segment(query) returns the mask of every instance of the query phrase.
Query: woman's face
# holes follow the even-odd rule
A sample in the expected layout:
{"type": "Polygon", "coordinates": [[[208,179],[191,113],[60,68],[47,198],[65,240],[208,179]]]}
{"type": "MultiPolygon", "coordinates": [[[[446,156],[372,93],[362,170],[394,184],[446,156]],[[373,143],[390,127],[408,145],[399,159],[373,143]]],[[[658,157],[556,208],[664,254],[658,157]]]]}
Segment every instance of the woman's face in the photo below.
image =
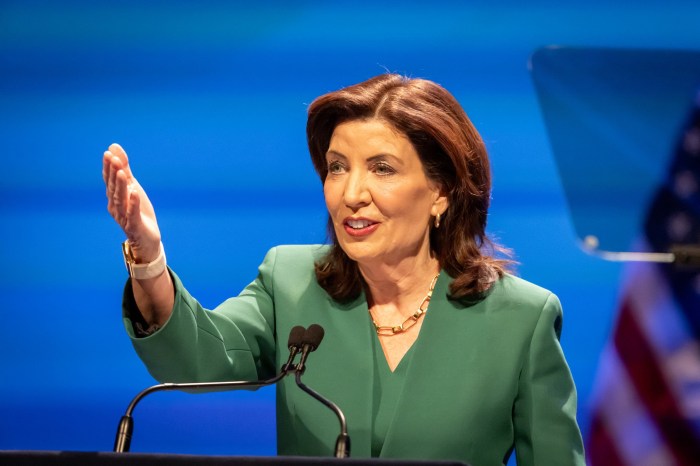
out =
{"type": "Polygon", "coordinates": [[[447,198],[441,195],[439,186],[426,177],[421,161],[409,139],[384,121],[371,119],[346,122],[337,126],[332,135],[326,157],[328,172],[324,185],[325,200],[339,244],[349,257],[362,265],[382,264],[395,266],[407,260],[426,258],[430,255],[429,234],[432,217],[447,209],[447,198]]]}

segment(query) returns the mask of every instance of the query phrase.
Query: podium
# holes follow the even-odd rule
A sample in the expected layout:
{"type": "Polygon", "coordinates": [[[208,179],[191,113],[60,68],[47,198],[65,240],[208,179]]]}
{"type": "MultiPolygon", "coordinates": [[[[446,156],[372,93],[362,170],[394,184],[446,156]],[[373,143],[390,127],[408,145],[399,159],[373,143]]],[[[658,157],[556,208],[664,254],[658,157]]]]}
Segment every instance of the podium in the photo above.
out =
{"type": "Polygon", "coordinates": [[[0,465],[15,466],[164,466],[263,466],[271,465],[286,466],[325,465],[382,466],[469,466],[462,462],[452,461],[426,461],[365,458],[301,457],[255,457],[190,455],[142,453],[86,452],[60,451],[0,451],[0,465]]]}

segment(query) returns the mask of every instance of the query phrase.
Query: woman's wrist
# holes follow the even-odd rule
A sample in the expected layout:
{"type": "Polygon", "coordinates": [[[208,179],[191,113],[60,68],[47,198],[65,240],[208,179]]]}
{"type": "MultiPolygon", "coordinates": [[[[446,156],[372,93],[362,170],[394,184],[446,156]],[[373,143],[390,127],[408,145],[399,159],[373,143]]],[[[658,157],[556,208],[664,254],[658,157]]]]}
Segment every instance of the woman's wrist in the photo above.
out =
{"type": "Polygon", "coordinates": [[[160,276],[166,269],[167,263],[162,242],[159,245],[159,251],[158,255],[153,261],[146,263],[138,263],[134,255],[128,240],[122,243],[122,250],[126,267],[130,277],[137,280],[142,280],[154,278],[160,276]]]}

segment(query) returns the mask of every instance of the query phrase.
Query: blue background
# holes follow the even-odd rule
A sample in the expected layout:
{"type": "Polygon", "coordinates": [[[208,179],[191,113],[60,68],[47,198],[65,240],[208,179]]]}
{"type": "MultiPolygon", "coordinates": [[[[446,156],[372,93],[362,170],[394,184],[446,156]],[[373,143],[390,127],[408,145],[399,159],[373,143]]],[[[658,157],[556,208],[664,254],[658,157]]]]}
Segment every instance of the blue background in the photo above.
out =
{"type": "MultiPolygon", "coordinates": [[[[520,275],[558,293],[565,307],[563,345],[579,389],[579,423],[587,432],[597,363],[614,319],[621,267],[586,255],[578,249],[528,68],[528,59],[535,49],[549,44],[700,49],[698,1],[596,2],[411,2],[292,2],[156,1],[152,2],[34,1],[0,2],[0,124],[2,172],[0,179],[0,290],[3,329],[0,344],[0,449],[77,450],[111,450],[118,420],[135,393],[154,382],[132,351],[120,320],[120,300],[125,276],[119,244],[124,237],[107,213],[101,174],[101,154],[111,142],[120,142],[129,154],[136,174],[155,204],[169,262],[206,307],[212,307],[250,282],[267,248],[278,244],[324,242],[325,215],[321,187],[308,158],[304,132],[306,107],[316,96],[388,70],[440,82],[458,98],[485,139],[492,158],[494,185],[489,231],[516,251],[520,275]]],[[[144,400],[135,413],[134,451],[254,455],[275,453],[273,390],[208,395],[160,394],[144,400]]]]}

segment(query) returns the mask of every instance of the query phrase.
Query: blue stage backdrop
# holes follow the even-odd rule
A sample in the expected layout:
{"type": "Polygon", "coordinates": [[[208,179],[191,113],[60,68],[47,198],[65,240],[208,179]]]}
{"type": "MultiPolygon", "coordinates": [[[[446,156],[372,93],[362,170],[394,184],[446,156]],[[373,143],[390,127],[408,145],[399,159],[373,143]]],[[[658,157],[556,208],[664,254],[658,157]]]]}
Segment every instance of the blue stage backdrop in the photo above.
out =
{"type": "MultiPolygon", "coordinates": [[[[133,352],[120,320],[121,293],[126,277],[120,253],[121,232],[108,215],[101,176],[101,155],[111,142],[120,142],[130,155],[133,168],[155,204],[169,261],[192,292],[208,308],[237,293],[253,279],[266,250],[277,244],[325,242],[325,215],[321,186],[311,166],[305,143],[305,110],[315,96],[387,71],[432,79],[453,92],[482,133],[493,160],[494,189],[489,231],[517,252],[520,275],[558,293],[566,310],[563,342],[579,391],[579,418],[584,431],[588,429],[591,394],[597,363],[611,326],[619,284],[619,267],[585,255],[578,249],[528,69],[528,58],[537,47],[552,44],[591,46],[700,48],[697,1],[601,2],[443,2],[337,2],[119,1],[4,1],[0,4],[0,125],[3,175],[0,179],[0,291],[4,329],[0,343],[0,449],[77,450],[111,450],[117,422],[135,393],[154,382],[133,352]]],[[[149,397],[137,408],[133,451],[254,455],[275,453],[274,390],[197,395],[170,393],[149,397]]]]}

